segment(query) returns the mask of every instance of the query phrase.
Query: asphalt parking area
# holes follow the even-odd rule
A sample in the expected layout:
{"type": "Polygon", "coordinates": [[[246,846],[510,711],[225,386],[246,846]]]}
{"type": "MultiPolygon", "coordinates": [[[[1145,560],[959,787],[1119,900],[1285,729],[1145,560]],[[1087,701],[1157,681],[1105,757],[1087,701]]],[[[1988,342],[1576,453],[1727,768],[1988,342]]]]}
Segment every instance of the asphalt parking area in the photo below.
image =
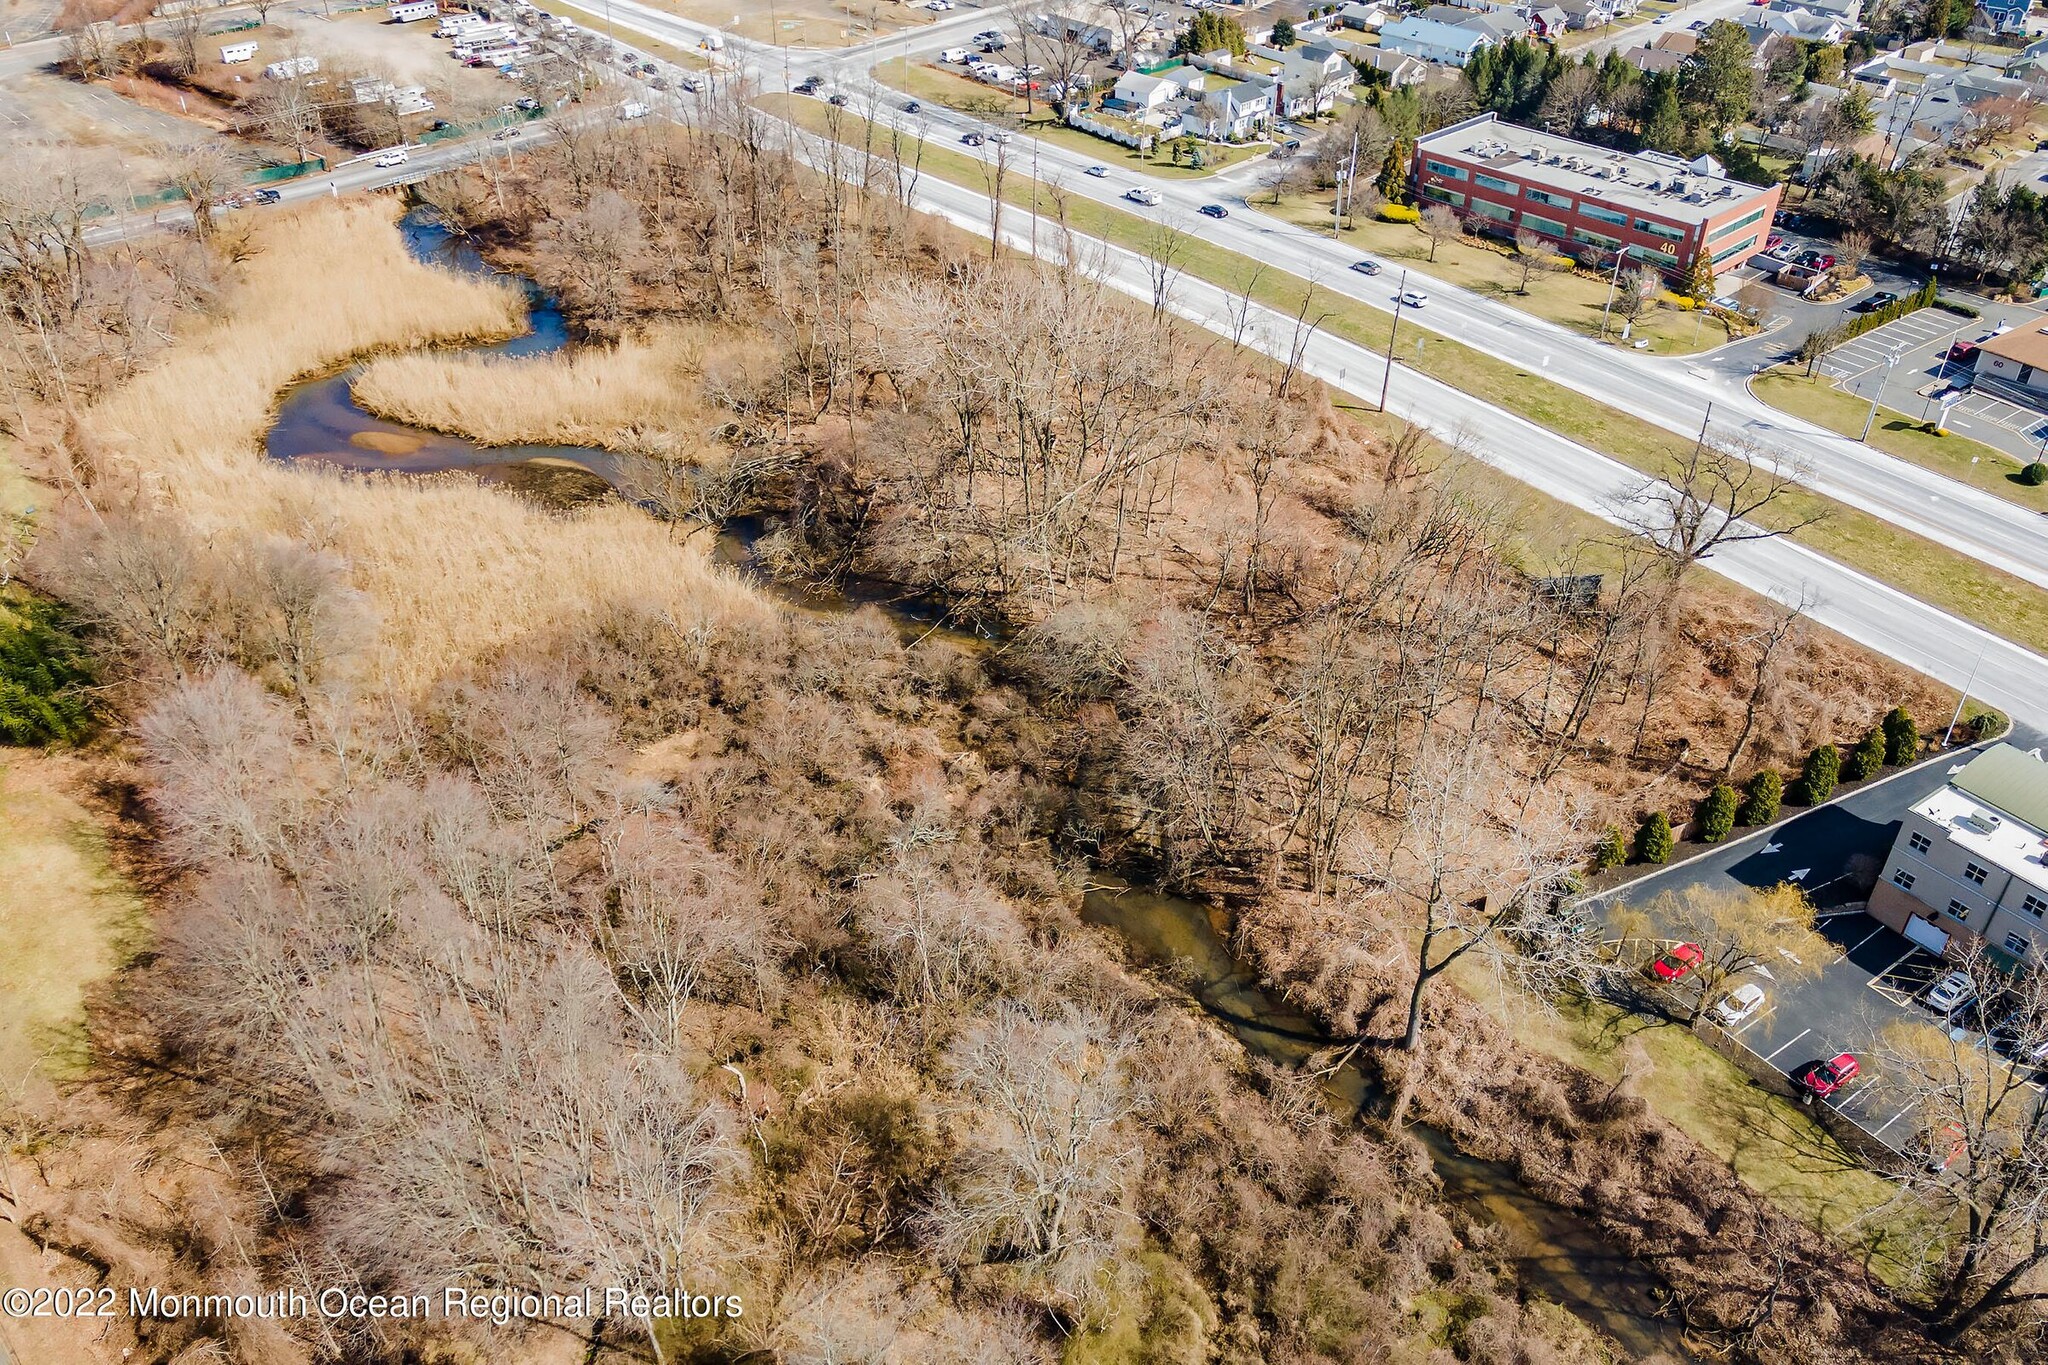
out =
{"type": "Polygon", "coordinates": [[[1948,313],[1932,309],[1920,309],[1851,340],[1829,354],[1823,362],[1822,369],[1834,378],[1848,381],[1885,366],[1891,353],[1899,351],[1902,364],[1907,364],[1911,353],[1947,337],[1956,330],[1958,320],[1948,313]]]}
{"type": "Polygon", "coordinates": [[[1961,417],[1983,422],[2036,439],[2048,436],[2048,419],[2043,413],[1989,394],[1978,393],[1973,390],[1951,407],[1951,417],[1961,417]]]}
{"type": "Polygon", "coordinates": [[[1939,959],[1919,946],[1914,945],[1870,979],[1869,987],[1898,1005],[1911,1006],[1919,995],[1931,985],[1941,973],[1939,959]]]}

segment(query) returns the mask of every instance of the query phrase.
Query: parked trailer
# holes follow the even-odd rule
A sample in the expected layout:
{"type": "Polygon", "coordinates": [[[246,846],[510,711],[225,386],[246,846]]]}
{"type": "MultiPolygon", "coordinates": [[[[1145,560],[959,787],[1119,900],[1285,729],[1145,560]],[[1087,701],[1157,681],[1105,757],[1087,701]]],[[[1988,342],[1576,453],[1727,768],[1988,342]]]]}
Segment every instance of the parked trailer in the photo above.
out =
{"type": "Polygon", "coordinates": [[[387,6],[390,21],[396,23],[409,23],[437,17],[439,10],[438,0],[400,0],[387,6]]]}
{"type": "Polygon", "coordinates": [[[435,32],[435,37],[446,38],[456,38],[474,29],[484,26],[488,22],[481,16],[470,13],[457,13],[442,16],[435,32]]]}
{"type": "Polygon", "coordinates": [[[483,47],[474,51],[466,60],[467,64],[477,66],[500,66],[524,56],[531,50],[524,42],[512,42],[483,47]]]}
{"type": "Polygon", "coordinates": [[[258,45],[254,40],[223,45],[220,49],[220,61],[224,64],[238,64],[252,60],[258,49],[258,45]]]}
{"type": "Polygon", "coordinates": [[[471,50],[515,40],[519,37],[518,31],[510,25],[501,24],[480,27],[467,31],[456,38],[453,45],[457,56],[466,56],[465,48],[471,50]]]}
{"type": "Polygon", "coordinates": [[[290,79],[297,76],[314,74],[319,70],[319,59],[311,56],[299,56],[272,63],[263,68],[262,74],[265,79],[276,80],[290,79]]]}

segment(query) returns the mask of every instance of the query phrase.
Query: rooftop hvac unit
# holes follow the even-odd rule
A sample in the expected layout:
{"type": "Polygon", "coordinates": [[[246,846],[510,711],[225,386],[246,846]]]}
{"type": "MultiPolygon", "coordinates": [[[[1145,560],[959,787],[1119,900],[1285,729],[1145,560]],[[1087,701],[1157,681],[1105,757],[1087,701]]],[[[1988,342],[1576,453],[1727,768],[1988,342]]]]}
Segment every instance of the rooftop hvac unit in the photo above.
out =
{"type": "Polygon", "coordinates": [[[1651,180],[1645,187],[1650,193],[1660,193],[1664,188],[1662,180],[1651,180]]]}

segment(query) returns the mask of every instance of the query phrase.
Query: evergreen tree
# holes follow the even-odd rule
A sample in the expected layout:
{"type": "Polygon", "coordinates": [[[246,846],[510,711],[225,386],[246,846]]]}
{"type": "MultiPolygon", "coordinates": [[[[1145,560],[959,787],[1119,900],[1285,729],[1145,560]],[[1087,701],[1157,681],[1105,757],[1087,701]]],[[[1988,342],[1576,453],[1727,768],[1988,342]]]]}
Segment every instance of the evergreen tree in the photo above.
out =
{"type": "Polygon", "coordinates": [[[1668,815],[1660,810],[1651,813],[1643,819],[1637,833],[1636,852],[1638,860],[1645,863],[1660,865],[1667,862],[1675,848],[1675,838],[1668,815]]]}
{"type": "Polygon", "coordinates": [[[1920,742],[1919,732],[1910,714],[1901,706],[1889,712],[1883,719],[1882,727],[1885,738],[1885,762],[1891,766],[1897,766],[1911,761],[1918,753],[1920,742]]]}
{"type": "Polygon", "coordinates": [[[1604,830],[1594,848],[1592,860],[1594,872],[1601,872],[1620,865],[1627,859],[1627,849],[1622,833],[1618,827],[1609,824],[1604,830]]]}
{"type": "Polygon", "coordinates": [[[1375,188],[1388,204],[1405,204],[1409,203],[1408,183],[1409,149],[1403,141],[1397,139],[1389,145],[1375,188]]]}
{"type": "Polygon", "coordinates": [[[1294,26],[1288,18],[1282,17],[1273,24],[1270,36],[1271,47],[1285,50],[1295,44],[1297,36],[1294,26]]]}
{"type": "Polygon", "coordinates": [[[1743,801],[1737,812],[1736,821],[1743,826],[1756,826],[1770,823],[1778,815],[1783,793],[1783,780],[1776,771],[1767,769],[1755,774],[1747,785],[1743,801]]]}
{"type": "Polygon", "coordinates": [[[1186,55],[1222,51],[1241,57],[1248,51],[1248,38],[1241,24],[1234,18],[1210,11],[1204,11],[1194,16],[1187,27],[1177,35],[1172,48],[1173,55],[1186,55]]]}
{"type": "Polygon", "coordinates": [[[1798,784],[1797,801],[1808,806],[1817,805],[1829,799],[1833,793],[1838,781],[1841,763],[1839,750],[1831,744],[1823,744],[1813,749],[1804,762],[1798,784]]]}
{"type": "Polygon", "coordinates": [[[1740,798],[1735,789],[1725,782],[1716,785],[1701,802],[1696,815],[1702,842],[1711,843],[1724,839],[1734,828],[1740,798]]]}
{"type": "Polygon", "coordinates": [[[1874,775],[1885,765],[1886,747],[1884,737],[1880,730],[1872,728],[1851,753],[1844,767],[1844,775],[1851,781],[1862,781],[1874,775]]]}

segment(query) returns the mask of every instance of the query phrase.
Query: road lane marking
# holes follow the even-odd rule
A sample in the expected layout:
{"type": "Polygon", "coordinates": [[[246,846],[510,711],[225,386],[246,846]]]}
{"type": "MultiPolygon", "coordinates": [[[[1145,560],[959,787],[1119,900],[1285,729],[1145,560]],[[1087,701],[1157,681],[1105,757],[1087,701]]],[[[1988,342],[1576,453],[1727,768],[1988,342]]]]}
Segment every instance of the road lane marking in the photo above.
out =
{"type": "Polygon", "coordinates": [[[1802,1031],[1797,1035],[1780,1046],[1764,1058],[1768,1062],[1773,1062],[1778,1055],[1798,1042],[1813,1031],[1809,1028],[1802,1031]]]}

